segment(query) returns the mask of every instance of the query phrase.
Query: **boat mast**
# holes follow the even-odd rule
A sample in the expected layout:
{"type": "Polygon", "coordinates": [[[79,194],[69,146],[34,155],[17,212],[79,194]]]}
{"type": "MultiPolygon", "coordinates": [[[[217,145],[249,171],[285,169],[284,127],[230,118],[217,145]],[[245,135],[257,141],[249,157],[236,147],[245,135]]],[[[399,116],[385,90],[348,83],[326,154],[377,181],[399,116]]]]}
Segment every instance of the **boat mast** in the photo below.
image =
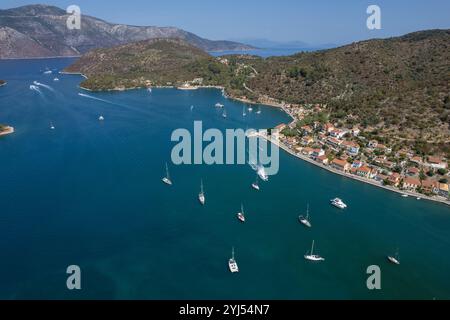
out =
{"type": "Polygon", "coordinates": [[[314,241],[313,239],[311,251],[311,257],[313,255],[314,241]]]}
{"type": "Polygon", "coordinates": [[[203,182],[201,178],[201,194],[203,194],[204,193],[203,188],[203,182]]]}
{"type": "Polygon", "coordinates": [[[165,165],[166,167],[166,178],[170,180],[169,171],[167,161],[165,165]]]}
{"type": "Polygon", "coordinates": [[[235,260],[234,255],[234,247],[232,247],[232,260],[235,260]]]}

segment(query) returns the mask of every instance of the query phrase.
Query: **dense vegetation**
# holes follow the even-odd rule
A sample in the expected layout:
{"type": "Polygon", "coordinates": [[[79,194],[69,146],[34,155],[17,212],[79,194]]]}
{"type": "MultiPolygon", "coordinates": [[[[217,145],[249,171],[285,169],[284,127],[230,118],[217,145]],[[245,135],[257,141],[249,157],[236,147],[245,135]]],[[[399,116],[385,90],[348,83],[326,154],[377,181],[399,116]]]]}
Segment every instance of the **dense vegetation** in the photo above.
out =
{"type": "Polygon", "coordinates": [[[413,145],[416,150],[424,154],[438,150],[450,152],[450,136],[449,132],[450,116],[450,30],[430,30],[406,35],[401,37],[382,40],[372,40],[360,42],[334,49],[308,53],[301,53],[287,57],[273,57],[266,59],[246,59],[258,72],[258,76],[248,80],[247,85],[253,91],[252,95],[266,95],[286,102],[299,104],[308,103],[317,103],[326,104],[332,121],[349,127],[359,123],[366,130],[377,132],[376,137],[396,140],[400,144],[407,143],[413,145]]]}

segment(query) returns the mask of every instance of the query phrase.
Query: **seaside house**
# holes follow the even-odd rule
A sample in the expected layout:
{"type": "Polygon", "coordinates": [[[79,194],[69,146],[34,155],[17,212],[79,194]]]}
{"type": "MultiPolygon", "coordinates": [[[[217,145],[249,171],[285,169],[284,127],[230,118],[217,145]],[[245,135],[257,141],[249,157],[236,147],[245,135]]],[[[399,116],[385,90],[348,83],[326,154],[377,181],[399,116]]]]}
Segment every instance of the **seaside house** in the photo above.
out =
{"type": "Polygon", "coordinates": [[[403,187],[408,190],[413,191],[414,191],[421,186],[421,183],[419,179],[411,177],[405,177],[403,180],[403,187]]]}
{"type": "Polygon", "coordinates": [[[302,136],[301,143],[302,145],[306,146],[314,142],[314,139],[310,136],[304,136],[303,138],[302,136]]]}
{"type": "Polygon", "coordinates": [[[349,171],[350,167],[350,165],[346,160],[342,160],[342,159],[335,158],[331,163],[331,167],[340,171],[346,172],[349,171]]]}
{"type": "Polygon", "coordinates": [[[356,175],[361,176],[359,177],[370,178],[368,179],[372,178],[372,169],[370,167],[366,166],[361,166],[363,167],[356,168],[356,175]]]}
{"type": "Polygon", "coordinates": [[[394,186],[398,186],[400,182],[401,178],[400,174],[396,172],[390,174],[387,178],[387,180],[394,186]]]}
{"type": "Polygon", "coordinates": [[[351,166],[354,168],[359,168],[363,166],[363,162],[359,161],[360,160],[355,160],[352,164],[351,166]]]}
{"type": "Polygon", "coordinates": [[[406,172],[407,174],[407,175],[411,176],[415,176],[419,174],[420,172],[419,168],[415,167],[409,167],[406,172]]]}
{"type": "Polygon", "coordinates": [[[352,135],[355,137],[359,136],[360,132],[360,129],[358,127],[354,127],[351,131],[352,135]]]}
{"type": "Polygon", "coordinates": [[[359,154],[360,146],[355,142],[346,140],[342,142],[341,146],[345,148],[347,152],[350,156],[355,156],[359,154]]]}
{"type": "Polygon", "coordinates": [[[429,179],[427,179],[422,181],[422,187],[425,193],[431,193],[438,194],[439,192],[439,182],[429,179]]]}
{"type": "Polygon", "coordinates": [[[306,148],[303,148],[301,152],[302,152],[303,155],[311,156],[311,155],[314,151],[314,149],[309,147],[304,147],[306,148]]]}
{"type": "Polygon", "coordinates": [[[342,144],[342,140],[338,140],[338,139],[332,137],[328,137],[326,143],[331,146],[335,148],[337,148],[342,144]]]}
{"type": "Polygon", "coordinates": [[[334,131],[334,125],[330,123],[326,123],[323,127],[323,131],[326,133],[330,133],[333,129],[334,131]]]}
{"type": "Polygon", "coordinates": [[[418,156],[414,156],[410,158],[410,161],[419,165],[423,164],[422,163],[422,158],[418,156]]]}
{"type": "Polygon", "coordinates": [[[378,142],[376,140],[373,140],[369,141],[369,142],[367,146],[368,146],[368,147],[373,149],[377,147],[378,146],[378,142]]]}
{"type": "Polygon", "coordinates": [[[327,165],[329,161],[327,156],[325,154],[320,156],[319,156],[314,160],[324,165],[327,165]]]}
{"type": "Polygon", "coordinates": [[[428,162],[429,166],[435,169],[447,169],[448,165],[447,160],[446,162],[443,158],[434,156],[429,156],[428,158],[428,162]]]}
{"type": "Polygon", "coordinates": [[[437,193],[441,196],[448,198],[449,196],[449,185],[445,183],[439,183],[439,193],[437,193]]]}
{"type": "Polygon", "coordinates": [[[322,149],[314,149],[312,153],[311,152],[311,157],[314,159],[321,156],[325,155],[325,151],[322,149]]]}
{"type": "Polygon", "coordinates": [[[349,132],[346,130],[338,129],[334,129],[329,132],[331,136],[338,139],[343,139],[341,138],[345,137],[343,136],[349,132]]]}

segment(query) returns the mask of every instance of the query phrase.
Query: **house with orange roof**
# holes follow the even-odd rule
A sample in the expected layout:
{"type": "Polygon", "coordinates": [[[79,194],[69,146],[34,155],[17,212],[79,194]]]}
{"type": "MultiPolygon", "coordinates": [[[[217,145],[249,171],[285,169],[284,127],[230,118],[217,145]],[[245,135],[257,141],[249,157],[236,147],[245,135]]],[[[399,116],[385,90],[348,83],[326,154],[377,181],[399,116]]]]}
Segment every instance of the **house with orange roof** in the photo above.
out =
{"type": "Polygon", "coordinates": [[[433,193],[437,194],[439,191],[439,182],[434,180],[428,179],[422,181],[422,189],[427,193],[433,193]]]}
{"type": "Polygon", "coordinates": [[[342,142],[341,147],[345,148],[349,155],[354,156],[358,155],[360,148],[360,146],[355,142],[346,140],[342,142]]]}
{"type": "Polygon", "coordinates": [[[428,159],[428,163],[430,167],[437,169],[445,169],[449,166],[448,165],[447,161],[440,157],[434,156],[429,156],[428,159]]]}
{"type": "Polygon", "coordinates": [[[323,155],[319,156],[314,160],[325,165],[327,165],[329,161],[327,156],[325,154],[323,155]]]}
{"type": "Polygon", "coordinates": [[[414,191],[421,186],[421,183],[419,179],[417,178],[409,177],[405,177],[403,180],[403,187],[408,190],[414,191]]]}
{"type": "Polygon", "coordinates": [[[331,163],[331,167],[332,167],[335,169],[345,172],[349,171],[350,167],[350,165],[346,160],[342,160],[342,159],[335,158],[331,163]]]}
{"type": "Polygon", "coordinates": [[[366,166],[361,166],[363,167],[356,168],[356,174],[359,176],[366,178],[372,178],[372,169],[370,167],[366,166]]]}

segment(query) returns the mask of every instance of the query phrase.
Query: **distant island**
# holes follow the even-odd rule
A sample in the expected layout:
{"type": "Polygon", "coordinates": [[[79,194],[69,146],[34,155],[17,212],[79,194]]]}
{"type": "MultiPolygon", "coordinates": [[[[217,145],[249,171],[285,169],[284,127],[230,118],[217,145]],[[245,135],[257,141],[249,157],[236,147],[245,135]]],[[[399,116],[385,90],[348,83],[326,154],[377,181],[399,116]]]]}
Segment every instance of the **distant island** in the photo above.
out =
{"type": "Polygon", "coordinates": [[[223,88],[229,97],[245,102],[266,104],[283,108],[292,118],[291,123],[279,125],[281,142],[290,152],[347,174],[352,174],[370,182],[431,196],[439,195],[445,200],[448,196],[448,160],[450,156],[450,93],[448,73],[450,57],[450,30],[428,30],[393,38],[363,41],[333,49],[297,54],[291,56],[263,58],[249,55],[228,55],[215,58],[181,39],[153,39],[107,49],[94,50],[83,56],[64,71],[84,74],[87,78],[80,87],[90,90],[122,90],[144,87],[173,86],[182,89],[192,89],[211,86],[223,88]]]}
{"type": "Polygon", "coordinates": [[[216,41],[205,39],[184,30],[173,27],[141,26],[134,26],[110,23],[100,19],[83,14],[81,30],[69,30],[66,26],[68,15],[66,11],[58,7],[38,4],[3,10],[0,10],[0,59],[32,58],[45,57],[79,56],[95,48],[105,48],[152,38],[178,38],[183,39],[193,45],[206,51],[227,51],[256,49],[252,46],[232,41],[216,41]]]}

